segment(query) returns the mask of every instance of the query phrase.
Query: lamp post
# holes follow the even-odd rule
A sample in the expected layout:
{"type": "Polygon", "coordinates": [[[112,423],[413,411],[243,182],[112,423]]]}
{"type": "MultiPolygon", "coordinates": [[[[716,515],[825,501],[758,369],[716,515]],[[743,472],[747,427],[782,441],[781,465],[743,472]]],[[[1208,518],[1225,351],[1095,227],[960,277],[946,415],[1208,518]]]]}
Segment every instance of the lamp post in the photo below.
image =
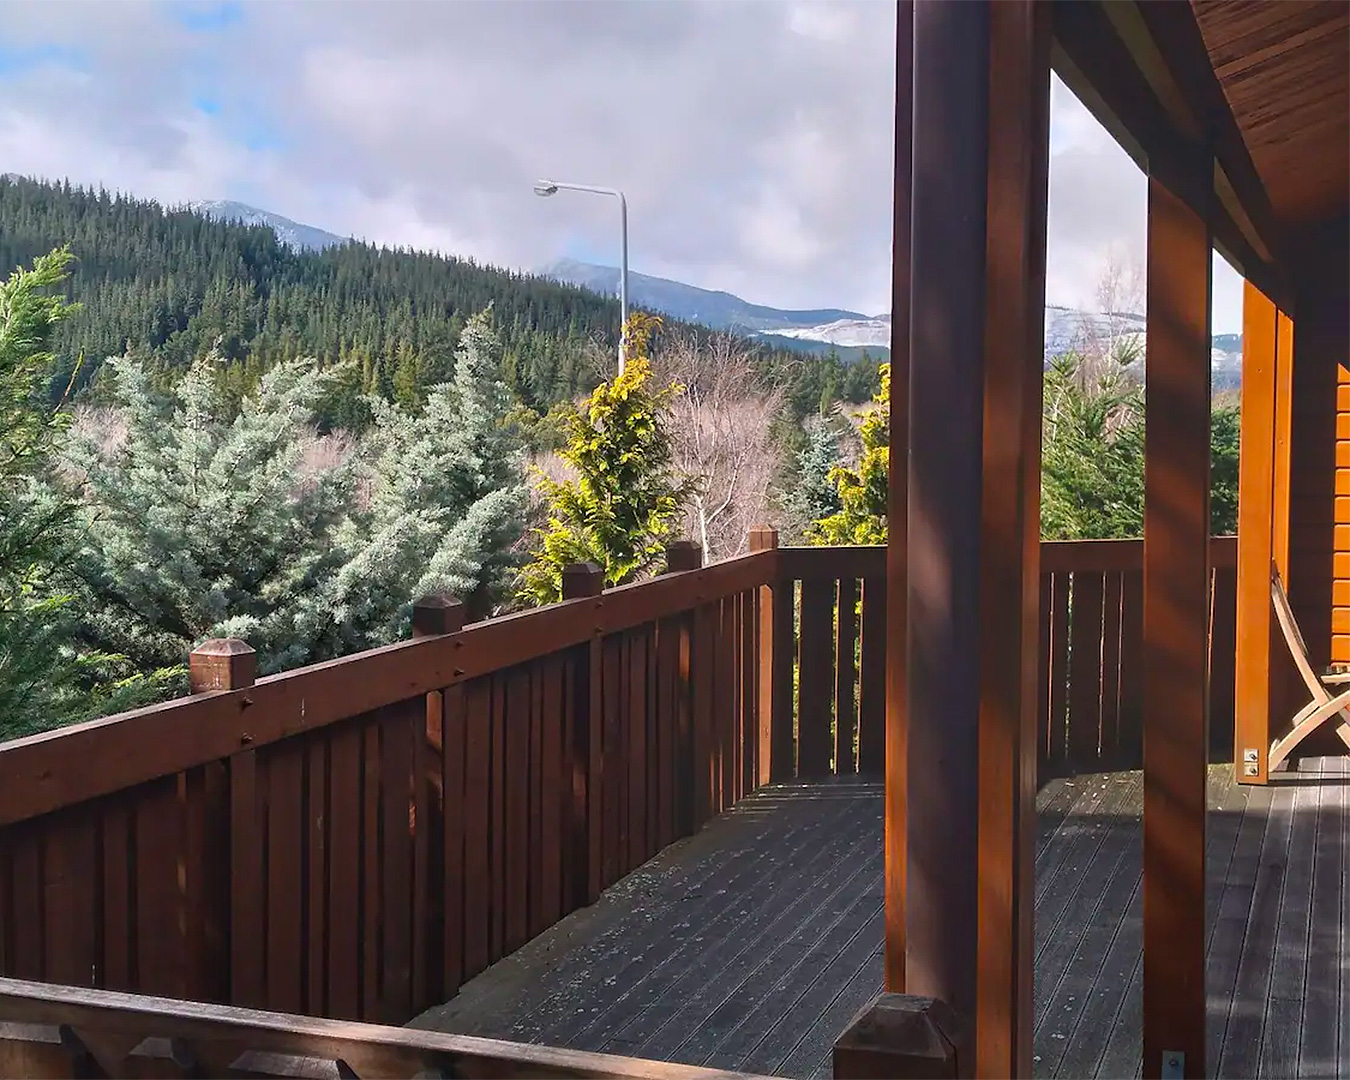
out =
{"type": "Polygon", "coordinates": [[[621,239],[620,295],[621,311],[621,323],[619,345],[619,374],[623,374],[626,357],[626,329],[628,318],[628,240],[626,199],[622,191],[611,188],[549,180],[539,180],[534,187],[535,194],[541,197],[549,197],[561,190],[569,190],[609,196],[617,198],[620,209],[621,239]]]}

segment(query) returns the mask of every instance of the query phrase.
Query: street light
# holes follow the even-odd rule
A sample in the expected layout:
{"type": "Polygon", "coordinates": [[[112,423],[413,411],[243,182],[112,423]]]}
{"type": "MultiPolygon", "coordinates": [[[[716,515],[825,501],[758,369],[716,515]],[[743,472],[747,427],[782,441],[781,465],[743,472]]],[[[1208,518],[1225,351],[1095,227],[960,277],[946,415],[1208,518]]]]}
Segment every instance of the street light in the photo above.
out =
{"type": "Polygon", "coordinates": [[[624,373],[626,354],[626,329],[628,318],[628,244],[626,199],[622,191],[611,188],[540,179],[534,186],[534,193],[541,197],[550,197],[562,189],[610,196],[618,199],[620,208],[621,230],[621,258],[620,281],[621,325],[619,348],[619,375],[624,373]]]}

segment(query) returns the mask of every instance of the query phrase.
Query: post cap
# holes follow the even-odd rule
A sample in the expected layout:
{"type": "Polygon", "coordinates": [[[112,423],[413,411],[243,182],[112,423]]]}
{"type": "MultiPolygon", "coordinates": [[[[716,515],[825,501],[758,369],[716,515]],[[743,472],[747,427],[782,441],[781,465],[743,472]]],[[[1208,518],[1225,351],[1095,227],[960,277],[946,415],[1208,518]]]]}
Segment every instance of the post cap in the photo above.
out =
{"type": "Polygon", "coordinates": [[[464,604],[448,594],[434,594],[417,600],[412,608],[412,637],[419,637],[449,634],[462,630],[466,620],[464,604]]]}
{"type": "Polygon", "coordinates": [[[690,540],[678,540],[666,546],[666,573],[689,571],[699,569],[703,566],[703,550],[697,542],[690,540]]]}
{"type": "Polygon", "coordinates": [[[940,999],[884,992],[858,1013],[835,1043],[833,1050],[833,1072],[836,1077],[867,1078],[890,1078],[897,1080],[962,1076],[970,1073],[971,1026],[940,999]]]}
{"type": "Polygon", "coordinates": [[[756,526],[749,531],[749,547],[751,552],[776,549],[779,545],[779,537],[778,530],[767,526],[756,526]]]}
{"type": "Polygon", "coordinates": [[[562,570],[562,595],[564,600],[598,596],[602,594],[604,585],[604,573],[600,566],[592,562],[581,562],[568,565],[562,570]]]}
{"type": "Polygon", "coordinates": [[[215,638],[204,641],[193,650],[189,657],[189,687],[191,694],[236,689],[253,685],[256,677],[256,653],[245,641],[233,638],[215,638]]]}

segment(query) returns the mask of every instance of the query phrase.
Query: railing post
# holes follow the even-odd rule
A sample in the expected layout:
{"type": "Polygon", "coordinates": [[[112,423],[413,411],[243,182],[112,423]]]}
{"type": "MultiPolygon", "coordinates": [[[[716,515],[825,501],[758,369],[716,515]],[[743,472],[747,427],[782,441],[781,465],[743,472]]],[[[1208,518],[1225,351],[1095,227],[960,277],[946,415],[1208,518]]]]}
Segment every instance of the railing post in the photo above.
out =
{"type": "Polygon", "coordinates": [[[256,653],[246,642],[235,638],[217,638],[206,640],[189,654],[189,689],[192,694],[240,689],[253,686],[256,676],[256,653]]]}
{"type": "MultiPolygon", "coordinates": [[[[189,922],[177,928],[184,959],[182,990],[191,997],[207,997],[227,992],[225,942],[230,939],[223,922],[229,917],[222,897],[227,889],[238,889],[239,878],[216,860],[217,851],[206,843],[189,845],[178,882],[179,898],[189,922]]],[[[215,638],[203,642],[189,654],[189,693],[194,694],[248,689],[256,681],[256,653],[245,641],[235,638],[215,638]]],[[[232,759],[229,769],[220,761],[207,762],[200,770],[200,786],[189,791],[187,774],[180,773],[176,781],[179,805],[190,821],[200,823],[203,835],[223,836],[231,825],[235,764],[232,759]]],[[[252,790],[253,754],[247,750],[236,756],[240,773],[252,790]]]]}
{"type": "MultiPolygon", "coordinates": [[[[775,581],[759,589],[758,651],[758,757],[757,781],[759,785],[792,779],[794,772],[794,750],[792,738],[792,698],[791,687],[793,598],[791,582],[775,581]]],[[[752,552],[776,551],[780,543],[777,529],[757,527],[750,531],[749,545],[752,552]]]]}
{"type": "MultiPolygon", "coordinates": [[[[674,826],[680,835],[691,835],[697,826],[697,818],[694,812],[697,769],[702,766],[695,762],[692,671],[693,653],[692,638],[693,618],[687,612],[677,617],[673,624],[678,626],[677,641],[674,658],[675,736],[672,751],[675,758],[673,804],[674,826]]],[[[666,549],[666,573],[678,573],[700,569],[703,565],[703,550],[697,542],[689,540],[671,542],[666,549]]]]}
{"type": "Polygon", "coordinates": [[[466,622],[465,605],[450,595],[436,594],[421,598],[413,605],[411,625],[411,637],[416,638],[454,633],[462,629],[466,622]]]}
{"type": "MultiPolygon", "coordinates": [[[[241,748],[228,759],[230,933],[230,999],[233,1004],[257,1007],[267,1006],[263,964],[265,929],[259,883],[264,880],[261,810],[256,784],[255,752],[247,746],[251,736],[241,731],[241,748]]],[[[209,639],[193,650],[189,657],[189,686],[192,693],[246,689],[254,684],[256,676],[256,653],[240,639],[209,639]]]]}
{"type": "MultiPolygon", "coordinates": [[[[583,906],[598,900],[601,890],[602,848],[602,742],[603,706],[602,637],[597,631],[587,646],[586,662],[578,668],[573,712],[574,722],[570,769],[572,786],[571,820],[568,826],[572,840],[571,850],[579,856],[575,865],[569,869],[575,906],[583,906]]],[[[562,596],[564,601],[601,597],[604,586],[604,572],[597,564],[587,562],[568,565],[562,572],[562,596]]]]}
{"type": "Polygon", "coordinates": [[[679,540],[668,545],[666,549],[666,573],[681,572],[700,569],[703,565],[703,552],[701,547],[697,542],[689,540],[679,540]]]}
{"type": "MultiPolygon", "coordinates": [[[[463,782],[462,732],[452,728],[461,711],[458,706],[463,690],[458,686],[427,693],[424,736],[414,740],[414,786],[411,818],[414,840],[414,895],[412,992],[416,1008],[449,995],[458,986],[444,986],[451,965],[439,963],[445,955],[445,900],[460,887],[461,865],[446,865],[445,791],[458,791],[463,782]]],[[[417,600],[413,605],[410,632],[413,639],[456,633],[466,625],[466,606],[455,597],[436,593],[417,600]]]]}

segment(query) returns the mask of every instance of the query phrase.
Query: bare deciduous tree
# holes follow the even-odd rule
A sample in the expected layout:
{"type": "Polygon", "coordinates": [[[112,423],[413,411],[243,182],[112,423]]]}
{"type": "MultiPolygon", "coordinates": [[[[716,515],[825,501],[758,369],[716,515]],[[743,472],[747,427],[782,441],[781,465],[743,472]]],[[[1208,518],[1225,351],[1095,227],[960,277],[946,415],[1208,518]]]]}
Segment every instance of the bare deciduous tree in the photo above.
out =
{"type": "Polygon", "coordinates": [[[770,509],[769,490],[778,460],[771,427],[783,404],[783,393],[760,375],[743,343],[731,335],[720,334],[705,338],[685,334],[667,343],[655,359],[658,375],[683,387],[671,404],[671,426],[678,468],[701,481],[690,504],[686,527],[690,536],[699,541],[709,561],[743,553],[750,527],[764,522],[770,509]]]}

